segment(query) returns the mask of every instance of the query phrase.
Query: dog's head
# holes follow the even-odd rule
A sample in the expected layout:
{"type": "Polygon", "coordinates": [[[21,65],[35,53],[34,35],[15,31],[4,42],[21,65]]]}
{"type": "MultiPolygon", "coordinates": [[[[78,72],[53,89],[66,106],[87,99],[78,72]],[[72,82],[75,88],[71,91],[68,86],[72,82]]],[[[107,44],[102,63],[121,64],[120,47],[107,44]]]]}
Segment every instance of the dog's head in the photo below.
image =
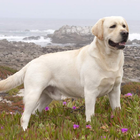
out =
{"type": "Polygon", "coordinates": [[[126,42],[128,38],[129,32],[128,26],[124,18],[120,17],[106,17],[102,19],[101,19],[94,25],[92,29],[92,33],[101,41],[104,41],[105,45],[109,47],[111,49],[124,49],[125,45],[126,42]]]}

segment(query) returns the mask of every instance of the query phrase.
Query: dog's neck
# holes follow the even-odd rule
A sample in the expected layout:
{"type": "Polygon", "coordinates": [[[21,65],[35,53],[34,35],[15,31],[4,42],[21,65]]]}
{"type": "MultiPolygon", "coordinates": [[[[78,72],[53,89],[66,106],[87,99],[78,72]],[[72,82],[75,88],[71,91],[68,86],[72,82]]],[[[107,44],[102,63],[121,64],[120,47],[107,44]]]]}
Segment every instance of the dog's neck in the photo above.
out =
{"type": "Polygon", "coordinates": [[[94,57],[98,60],[102,62],[103,62],[102,66],[109,71],[116,71],[122,67],[124,62],[123,61],[124,53],[123,55],[123,50],[115,50],[111,49],[107,46],[106,45],[104,42],[105,41],[99,40],[99,39],[95,37],[89,48],[89,51],[90,55],[94,57]]]}

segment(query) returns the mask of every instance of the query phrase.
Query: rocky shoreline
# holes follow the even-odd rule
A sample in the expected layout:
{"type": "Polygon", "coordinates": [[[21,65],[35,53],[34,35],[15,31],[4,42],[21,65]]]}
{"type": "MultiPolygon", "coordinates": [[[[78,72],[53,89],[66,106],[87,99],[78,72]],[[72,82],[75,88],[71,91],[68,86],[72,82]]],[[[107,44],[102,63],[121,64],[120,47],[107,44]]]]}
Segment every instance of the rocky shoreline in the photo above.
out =
{"type": "Polygon", "coordinates": [[[20,69],[26,64],[33,59],[40,56],[41,55],[48,53],[56,52],[61,51],[73,49],[75,48],[69,46],[69,47],[52,46],[42,47],[33,43],[17,42],[9,42],[6,40],[0,40],[0,65],[2,65],[10,67],[18,70],[20,69]]]}
{"type": "MultiPolygon", "coordinates": [[[[77,49],[80,47],[70,46],[63,47],[59,46],[51,46],[41,47],[33,43],[15,42],[9,42],[6,40],[0,40],[0,65],[3,66],[7,66],[18,70],[20,69],[30,61],[35,58],[40,56],[41,55],[49,53],[53,53],[56,52],[70,50],[77,49]]],[[[137,81],[140,82],[140,47],[134,46],[126,46],[125,50],[124,51],[125,56],[124,71],[124,79],[127,80],[137,81]]]]}
{"type": "Polygon", "coordinates": [[[134,46],[127,46],[124,50],[125,59],[124,64],[124,80],[125,78],[130,80],[133,81],[140,82],[140,47],[134,46]]]}

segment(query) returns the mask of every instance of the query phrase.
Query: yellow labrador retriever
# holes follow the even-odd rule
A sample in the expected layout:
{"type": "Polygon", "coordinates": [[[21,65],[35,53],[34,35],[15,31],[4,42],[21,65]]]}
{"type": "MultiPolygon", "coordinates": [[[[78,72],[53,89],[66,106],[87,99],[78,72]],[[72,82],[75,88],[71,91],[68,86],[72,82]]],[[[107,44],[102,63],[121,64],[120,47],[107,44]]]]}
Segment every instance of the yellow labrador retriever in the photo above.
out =
{"type": "Polygon", "coordinates": [[[122,79],[123,73],[123,69],[124,57],[123,50],[129,34],[128,30],[128,26],[124,18],[120,17],[108,17],[101,19],[94,25],[92,29],[92,33],[96,36],[91,44],[84,47],[78,50],[66,51],[64,52],[52,53],[40,56],[40,57],[35,59],[30,62],[18,72],[4,80],[0,81],[0,91],[5,91],[24,83],[25,91],[24,95],[24,99],[25,109],[21,119],[21,127],[26,131],[31,114],[37,110],[42,111],[46,106],[50,104],[52,100],[61,100],[67,97],[81,98],[85,98],[85,107],[86,121],[91,121],[91,116],[94,115],[95,104],[96,98],[108,94],[110,103],[113,110],[117,107],[121,108],[120,103],[120,87],[122,79]]]}

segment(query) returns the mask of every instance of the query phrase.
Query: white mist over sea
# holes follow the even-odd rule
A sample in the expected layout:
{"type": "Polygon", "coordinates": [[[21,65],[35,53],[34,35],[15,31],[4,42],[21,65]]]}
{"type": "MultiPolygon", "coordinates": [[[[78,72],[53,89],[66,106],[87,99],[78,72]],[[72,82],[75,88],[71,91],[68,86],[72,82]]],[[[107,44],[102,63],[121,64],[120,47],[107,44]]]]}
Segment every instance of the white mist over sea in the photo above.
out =
{"type": "MultiPolygon", "coordinates": [[[[6,39],[9,41],[16,41],[29,42],[27,43],[32,42],[36,44],[44,46],[51,43],[51,39],[48,37],[46,36],[49,34],[53,34],[55,30],[56,30],[63,26],[64,25],[68,25],[73,26],[71,25],[78,26],[93,26],[97,21],[98,20],[79,19],[81,20],[75,19],[6,19],[2,18],[4,19],[0,19],[0,40],[5,39],[6,39]],[[35,37],[39,37],[39,39],[26,39],[26,40],[23,38],[31,37],[31,36],[35,37]]],[[[140,40],[140,21],[133,21],[129,20],[127,22],[129,26],[130,31],[129,40],[133,40],[136,39],[140,40]]]]}

